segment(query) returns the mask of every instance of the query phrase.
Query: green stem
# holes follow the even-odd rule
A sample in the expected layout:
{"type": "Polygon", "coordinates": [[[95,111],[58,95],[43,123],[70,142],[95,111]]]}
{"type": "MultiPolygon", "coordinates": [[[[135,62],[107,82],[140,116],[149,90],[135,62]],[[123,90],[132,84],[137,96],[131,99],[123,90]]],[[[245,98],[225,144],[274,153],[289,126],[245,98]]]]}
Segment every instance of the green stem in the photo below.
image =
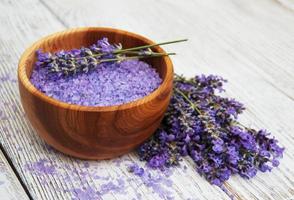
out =
{"type": "Polygon", "coordinates": [[[149,53],[151,54],[145,54],[145,55],[141,53],[143,52],[140,51],[127,51],[123,53],[125,54],[129,54],[138,55],[142,55],[147,56],[159,54],[157,55],[167,54],[165,53],[151,52],[149,53]]]}
{"type": "Polygon", "coordinates": [[[131,51],[145,49],[150,48],[156,46],[169,44],[181,42],[187,41],[189,39],[180,39],[182,40],[177,40],[165,42],[159,43],[148,45],[141,46],[135,47],[124,49],[114,51],[113,53],[121,53],[127,51],[131,51]]]}
{"type": "Polygon", "coordinates": [[[185,98],[184,99],[188,101],[193,109],[196,110],[199,115],[201,114],[201,112],[197,106],[186,96],[183,92],[176,88],[173,89],[185,98]]]}
{"type": "MultiPolygon", "coordinates": [[[[187,41],[189,39],[180,39],[182,40],[177,40],[165,42],[149,45],[147,45],[135,47],[124,49],[116,50],[110,54],[118,54],[122,53],[129,54],[138,54],[142,52],[136,50],[140,50],[145,49],[156,46],[169,44],[181,42],[187,41]]],[[[82,59],[94,56],[101,56],[109,54],[109,53],[99,53],[97,54],[93,54],[91,55],[78,58],[74,58],[77,59],[82,59]]],[[[157,54],[159,53],[153,52],[151,53],[153,54],[157,54]]]]}
{"type": "Polygon", "coordinates": [[[234,122],[230,123],[234,125],[235,124],[240,126],[244,128],[245,129],[247,129],[247,127],[239,122],[237,121],[232,121],[234,122]]]}
{"type": "MultiPolygon", "coordinates": [[[[98,54],[94,54],[82,57],[76,58],[73,59],[78,60],[86,58],[100,56],[106,55],[109,53],[100,53],[98,54]]],[[[129,54],[138,55],[143,52],[137,51],[133,51],[127,50],[129,51],[125,51],[122,53],[127,54],[129,54]]],[[[160,55],[158,56],[163,55],[167,54],[165,53],[161,53],[153,52],[149,52],[152,54],[146,55],[141,55],[144,56],[149,56],[160,55]]],[[[120,54],[121,52],[113,52],[112,54],[117,55],[115,54],[120,54]]],[[[171,55],[176,55],[174,54],[168,54],[171,55]]]]}
{"type": "Polygon", "coordinates": [[[104,59],[100,60],[100,63],[106,62],[121,61],[135,59],[147,58],[154,57],[159,57],[163,56],[176,55],[175,53],[157,53],[155,54],[149,55],[133,56],[128,57],[116,58],[104,59]]]}

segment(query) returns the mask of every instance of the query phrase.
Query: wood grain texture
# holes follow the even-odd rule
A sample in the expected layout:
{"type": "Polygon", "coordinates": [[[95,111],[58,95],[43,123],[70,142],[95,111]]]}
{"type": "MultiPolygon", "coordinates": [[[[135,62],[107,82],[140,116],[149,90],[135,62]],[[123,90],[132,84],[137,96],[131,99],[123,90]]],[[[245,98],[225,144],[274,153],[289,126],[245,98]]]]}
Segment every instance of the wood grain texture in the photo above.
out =
{"type": "MultiPolygon", "coordinates": [[[[128,153],[152,135],[159,126],[168,105],[172,93],[173,73],[173,67],[170,58],[166,56],[145,60],[156,69],[162,79],[161,85],[154,91],[150,94],[138,100],[121,105],[115,106],[96,107],[92,106],[82,106],[70,104],[56,100],[47,96],[35,88],[29,80],[36,61],[36,50],[41,49],[45,52],[54,52],[62,50],[67,50],[90,46],[103,37],[107,37],[111,43],[120,43],[126,48],[156,44],[148,39],[133,33],[111,28],[96,28],[77,28],[53,34],[40,40],[26,50],[19,61],[18,75],[20,95],[23,107],[28,118],[37,132],[47,143],[66,154],[80,158],[87,159],[110,159],[128,153]]],[[[160,53],[165,53],[161,47],[155,46],[153,50],[160,53]]]]}
{"type": "Polygon", "coordinates": [[[219,1],[215,0],[188,0],[184,2],[161,0],[138,1],[130,0],[122,2],[114,1],[39,1],[28,0],[24,1],[7,1],[0,5],[0,21],[2,29],[8,31],[0,33],[1,77],[9,76],[1,86],[1,106],[7,119],[1,122],[0,129],[3,133],[0,138],[32,194],[37,199],[79,199],[77,194],[81,191],[97,199],[166,199],[171,195],[175,199],[230,199],[221,190],[209,184],[195,172],[193,163],[190,159],[182,161],[182,166],[173,170],[170,176],[151,171],[153,175],[162,176],[163,181],[153,187],[147,178],[143,180],[128,173],[126,164],[139,161],[134,153],[109,161],[89,162],[81,161],[67,157],[49,148],[36,135],[24,118],[18,98],[17,86],[15,82],[17,61],[22,51],[41,36],[69,27],[86,26],[109,26],[123,29],[138,33],[158,42],[173,39],[189,37],[189,43],[164,47],[180,54],[172,59],[176,72],[190,76],[201,73],[211,73],[221,75],[229,80],[227,86],[227,95],[243,102],[248,109],[241,119],[244,124],[259,128],[266,127],[286,148],[285,155],[279,168],[275,169],[270,173],[259,173],[253,180],[245,180],[236,176],[229,180],[226,184],[227,189],[238,199],[277,199],[288,200],[294,197],[294,138],[293,109],[294,85],[293,81],[294,67],[294,14],[285,3],[281,5],[282,1],[268,0],[242,0],[238,1],[230,0],[219,1]],[[39,165],[47,167],[47,171],[40,169],[39,165]],[[91,191],[97,192],[99,197],[95,196],[91,191]]]}
{"type": "Polygon", "coordinates": [[[19,199],[28,200],[29,198],[25,192],[18,179],[11,168],[3,153],[0,150],[0,194],[1,200],[17,200],[19,199]]]}

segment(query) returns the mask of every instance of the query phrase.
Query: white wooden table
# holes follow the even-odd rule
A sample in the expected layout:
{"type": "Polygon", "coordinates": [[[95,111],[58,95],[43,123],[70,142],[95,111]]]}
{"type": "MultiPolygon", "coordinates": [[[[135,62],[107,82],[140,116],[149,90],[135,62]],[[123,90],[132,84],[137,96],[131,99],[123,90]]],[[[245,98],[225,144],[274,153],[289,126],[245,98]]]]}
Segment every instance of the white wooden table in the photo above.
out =
{"type": "Polygon", "coordinates": [[[0,156],[0,199],[53,199],[128,199],[207,199],[211,200],[230,199],[223,191],[207,182],[195,172],[193,162],[185,159],[179,167],[171,170],[169,175],[156,171],[152,171],[153,177],[143,179],[130,174],[127,170],[128,163],[137,162],[142,166],[134,152],[116,159],[107,161],[84,161],[68,157],[50,148],[38,137],[26,119],[20,103],[16,76],[17,62],[24,49],[42,36],[71,27],[86,26],[103,26],[119,28],[142,34],[158,42],[181,38],[190,38],[188,43],[164,47],[168,50],[178,52],[177,56],[172,57],[176,72],[189,76],[196,74],[218,74],[229,80],[226,95],[245,103],[248,109],[242,117],[242,122],[256,128],[268,128],[287,150],[279,168],[275,169],[270,173],[260,173],[252,180],[245,180],[237,176],[232,177],[224,186],[239,200],[263,199],[286,200],[294,200],[294,0],[187,0],[183,1],[153,0],[102,1],[54,0],[0,0],[0,141],[2,145],[0,156]]]}

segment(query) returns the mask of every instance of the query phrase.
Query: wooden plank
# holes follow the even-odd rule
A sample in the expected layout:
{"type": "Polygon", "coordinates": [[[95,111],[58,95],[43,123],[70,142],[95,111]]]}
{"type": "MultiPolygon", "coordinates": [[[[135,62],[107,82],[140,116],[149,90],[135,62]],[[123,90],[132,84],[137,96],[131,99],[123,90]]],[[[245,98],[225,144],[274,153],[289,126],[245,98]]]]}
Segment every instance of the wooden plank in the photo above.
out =
{"type": "Polygon", "coordinates": [[[28,200],[29,198],[14,172],[5,157],[1,150],[0,152],[0,194],[1,200],[17,200],[19,199],[28,200]]]}
{"type": "Polygon", "coordinates": [[[1,141],[5,149],[11,158],[21,177],[29,189],[30,192],[35,199],[45,199],[49,197],[52,199],[62,199],[58,196],[63,196],[62,194],[56,195],[52,190],[49,192],[45,192],[39,180],[25,170],[25,164],[31,160],[37,159],[35,152],[44,153],[36,148],[32,150],[34,145],[38,146],[38,143],[34,139],[35,136],[28,124],[25,120],[23,112],[20,105],[19,99],[18,88],[16,80],[16,72],[18,60],[23,50],[37,38],[50,32],[63,29],[63,26],[54,19],[45,17],[51,13],[44,8],[38,1],[23,1],[19,2],[15,1],[2,1],[0,5],[0,24],[2,28],[0,35],[0,56],[1,62],[0,75],[1,79],[0,92],[1,99],[0,101],[1,119],[0,123],[1,141]],[[35,17],[35,15],[41,16],[43,17],[35,17]]]}
{"type": "Polygon", "coordinates": [[[290,26],[294,21],[293,13],[274,1],[255,1],[251,0],[231,1],[219,1],[215,0],[178,2],[146,0],[140,2],[133,0],[113,3],[113,1],[47,1],[41,2],[29,0],[20,2],[10,1],[0,5],[0,22],[3,30],[9,30],[9,33],[0,32],[0,57],[1,61],[0,76],[4,79],[0,87],[2,101],[0,106],[4,113],[0,128],[5,133],[0,135],[4,145],[33,196],[37,199],[71,199],[84,197],[110,199],[152,199],[173,197],[177,199],[229,199],[223,192],[207,183],[194,171],[192,162],[186,159],[181,166],[188,166],[186,170],[181,167],[172,170],[172,175],[167,177],[160,172],[152,171],[154,175],[159,176],[157,184],[150,184],[156,179],[135,177],[127,172],[126,164],[139,161],[134,153],[110,161],[86,162],[67,157],[45,145],[32,130],[29,124],[24,118],[19,102],[17,88],[15,81],[17,59],[24,48],[42,35],[67,27],[78,26],[111,26],[140,33],[157,41],[186,37],[190,39],[189,43],[165,48],[181,53],[173,59],[176,71],[188,75],[199,73],[214,73],[222,75],[230,80],[227,93],[245,103],[249,108],[242,120],[255,126],[269,128],[287,149],[280,168],[275,170],[270,174],[259,174],[255,179],[248,181],[235,177],[227,183],[227,187],[238,199],[285,199],[293,197],[293,176],[294,139],[291,133],[294,129],[292,112],[290,108],[294,108],[292,78],[294,26],[290,26]]]}
{"type": "Polygon", "coordinates": [[[281,5],[282,6],[283,6],[288,9],[292,11],[294,11],[294,4],[293,0],[276,0],[278,4],[279,2],[281,5]]]}

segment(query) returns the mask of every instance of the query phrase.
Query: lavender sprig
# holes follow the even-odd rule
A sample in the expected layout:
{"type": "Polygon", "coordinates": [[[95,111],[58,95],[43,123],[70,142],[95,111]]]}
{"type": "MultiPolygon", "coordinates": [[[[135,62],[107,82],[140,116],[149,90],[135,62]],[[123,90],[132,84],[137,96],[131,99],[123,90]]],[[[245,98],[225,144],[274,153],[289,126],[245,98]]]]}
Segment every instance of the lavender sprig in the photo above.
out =
{"type": "Polygon", "coordinates": [[[178,40],[172,41],[149,45],[142,46],[123,49],[121,44],[117,45],[113,45],[108,42],[107,38],[103,38],[88,48],[83,47],[79,49],[75,49],[68,51],[60,51],[53,54],[49,53],[44,53],[39,50],[37,52],[37,61],[36,63],[37,67],[49,67],[51,72],[58,73],[61,75],[75,74],[79,72],[87,73],[89,70],[93,69],[102,63],[107,62],[121,62],[125,60],[158,57],[164,56],[175,55],[175,53],[159,53],[151,51],[151,47],[162,45],[175,43],[180,42],[187,41],[186,39],[182,40],[178,40]]]}
{"type": "Polygon", "coordinates": [[[268,171],[279,165],[279,160],[283,155],[284,148],[280,147],[276,139],[269,137],[270,133],[264,130],[257,130],[241,125],[238,121],[238,115],[242,113],[245,109],[243,105],[235,100],[219,96],[218,93],[224,91],[223,84],[227,81],[218,76],[211,75],[207,76],[201,75],[194,78],[188,79],[182,76],[175,75],[174,88],[174,92],[171,101],[160,128],[156,132],[149,140],[139,147],[138,152],[140,159],[147,161],[150,167],[163,169],[172,165],[178,164],[182,157],[188,156],[194,160],[197,172],[203,176],[211,183],[222,187],[223,182],[229,179],[230,175],[237,174],[245,178],[251,178],[255,176],[258,170],[263,172],[268,171]]]}

